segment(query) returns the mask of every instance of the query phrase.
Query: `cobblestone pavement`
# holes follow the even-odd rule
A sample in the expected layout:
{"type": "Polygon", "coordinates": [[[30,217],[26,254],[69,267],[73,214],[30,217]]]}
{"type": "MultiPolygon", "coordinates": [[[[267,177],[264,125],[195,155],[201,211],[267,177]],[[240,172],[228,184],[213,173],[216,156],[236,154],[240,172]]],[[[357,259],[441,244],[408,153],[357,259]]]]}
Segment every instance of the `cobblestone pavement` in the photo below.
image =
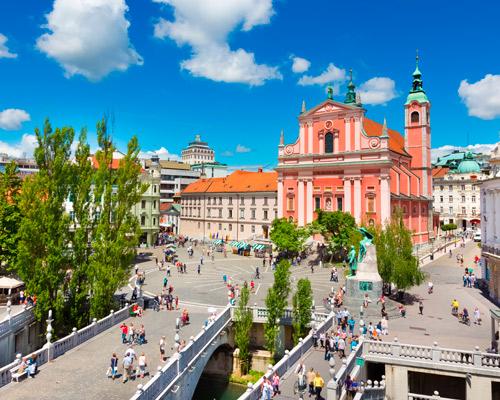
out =
{"type": "MultiPolygon", "coordinates": [[[[117,325],[53,361],[41,367],[35,379],[30,379],[7,385],[0,389],[0,400],[14,400],[19,399],[28,400],[107,399],[128,399],[134,394],[139,383],[144,384],[149,380],[149,376],[142,379],[132,380],[124,384],[120,378],[113,381],[105,376],[111,354],[115,351],[119,359],[119,372],[122,372],[121,362],[128,345],[121,344],[121,331],[117,325]]],[[[129,318],[126,323],[145,324],[147,343],[141,346],[135,346],[136,353],[140,354],[144,352],[148,360],[148,369],[153,375],[156,371],[158,365],[164,365],[160,362],[159,343],[161,336],[165,335],[167,340],[166,353],[169,357],[173,352],[175,319],[180,315],[180,311],[165,311],[155,312],[148,309],[142,318],[129,318]]],[[[179,334],[181,339],[187,340],[201,331],[203,323],[208,315],[206,307],[189,307],[191,323],[181,329],[179,334]]]]}

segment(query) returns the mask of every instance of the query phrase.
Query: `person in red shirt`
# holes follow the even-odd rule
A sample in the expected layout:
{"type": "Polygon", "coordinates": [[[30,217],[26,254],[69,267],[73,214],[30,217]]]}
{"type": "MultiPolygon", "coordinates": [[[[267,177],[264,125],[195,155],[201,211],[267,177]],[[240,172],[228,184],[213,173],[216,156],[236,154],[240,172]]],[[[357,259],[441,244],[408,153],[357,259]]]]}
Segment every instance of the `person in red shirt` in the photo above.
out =
{"type": "Polygon", "coordinates": [[[253,280],[251,280],[250,285],[251,292],[253,292],[255,287],[255,284],[253,280]]]}
{"type": "Polygon", "coordinates": [[[120,326],[122,339],[122,344],[126,343],[127,341],[128,330],[128,326],[124,323],[123,322],[120,326]]]}

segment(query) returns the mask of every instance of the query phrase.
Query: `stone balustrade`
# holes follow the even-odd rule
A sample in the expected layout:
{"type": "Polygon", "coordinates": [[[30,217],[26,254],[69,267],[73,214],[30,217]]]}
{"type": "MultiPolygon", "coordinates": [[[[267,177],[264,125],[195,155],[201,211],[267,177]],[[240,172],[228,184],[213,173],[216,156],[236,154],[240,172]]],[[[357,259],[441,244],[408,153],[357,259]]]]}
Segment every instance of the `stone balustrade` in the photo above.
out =
{"type": "MultiPolygon", "coordinates": [[[[279,376],[283,376],[308,350],[312,348],[313,344],[312,333],[309,333],[304,339],[300,339],[298,344],[293,349],[285,351],[285,354],[279,362],[269,368],[266,374],[262,377],[253,385],[249,384],[246,392],[237,399],[239,400],[256,400],[260,399],[261,393],[261,385],[265,377],[270,378],[275,371],[279,376]]],[[[328,317],[320,322],[316,329],[319,334],[324,333],[333,327],[334,321],[334,314],[330,314],[328,317]]]]}
{"type": "Polygon", "coordinates": [[[159,367],[157,373],[143,386],[141,386],[131,400],[153,400],[163,396],[163,395],[173,388],[180,375],[184,373],[193,363],[198,357],[203,356],[204,351],[228,324],[231,320],[231,307],[229,304],[217,317],[214,321],[205,326],[196,337],[192,338],[186,347],[178,353],[174,354],[166,365],[161,368],[159,367]]]}
{"type": "Polygon", "coordinates": [[[33,307],[28,306],[17,314],[6,318],[0,323],[0,337],[2,337],[21,328],[34,321],[33,307]]]}
{"type": "MultiPolygon", "coordinates": [[[[79,330],[73,327],[73,332],[53,343],[47,343],[43,348],[29,354],[36,355],[38,367],[55,358],[60,356],[90,339],[107,329],[121,322],[129,317],[130,310],[131,306],[127,305],[116,313],[112,311],[109,315],[98,321],[95,318],[91,324],[79,330]]],[[[0,369],[0,387],[1,387],[11,382],[11,375],[10,370],[20,363],[22,356],[18,353],[16,360],[0,369]]],[[[17,323],[25,323],[27,316],[23,316],[18,318],[17,323]]],[[[11,318],[19,317],[19,314],[11,318]]],[[[32,315],[32,309],[29,313],[32,315]]],[[[24,312],[20,314],[25,314],[24,312]]]]}

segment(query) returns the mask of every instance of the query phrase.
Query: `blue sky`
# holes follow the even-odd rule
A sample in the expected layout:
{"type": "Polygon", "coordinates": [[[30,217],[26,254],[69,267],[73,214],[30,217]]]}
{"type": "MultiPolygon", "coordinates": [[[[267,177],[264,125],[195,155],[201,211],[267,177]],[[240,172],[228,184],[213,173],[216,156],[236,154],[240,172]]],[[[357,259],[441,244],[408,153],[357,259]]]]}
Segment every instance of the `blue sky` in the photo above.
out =
{"type": "Polygon", "coordinates": [[[498,42],[500,5],[494,1],[475,3],[468,1],[428,1],[410,2],[401,0],[344,2],[325,0],[212,0],[2,0],[0,4],[0,150],[16,154],[32,150],[32,132],[48,116],[54,125],[87,126],[92,133],[96,121],[105,113],[113,115],[115,141],[122,148],[132,134],[136,134],[144,151],[166,149],[174,156],[198,133],[215,148],[218,160],[240,166],[275,165],[280,130],[284,129],[286,142],[294,142],[298,131],[296,119],[303,99],[310,108],[325,99],[325,86],[331,82],[337,92],[334,99],[343,100],[348,71],[351,67],[369,118],[382,121],[385,116],[390,127],[403,131],[403,106],[415,64],[415,48],[419,49],[425,89],[432,104],[432,146],[497,143],[500,129],[500,51],[498,42]]]}

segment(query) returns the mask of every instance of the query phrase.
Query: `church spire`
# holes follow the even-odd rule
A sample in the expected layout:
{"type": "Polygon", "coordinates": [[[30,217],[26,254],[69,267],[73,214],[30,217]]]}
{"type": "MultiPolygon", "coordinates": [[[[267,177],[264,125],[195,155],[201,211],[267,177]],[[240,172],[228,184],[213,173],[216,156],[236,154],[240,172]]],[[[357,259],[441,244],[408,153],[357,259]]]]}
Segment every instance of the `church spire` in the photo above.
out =
{"type": "Polygon", "coordinates": [[[384,116],[383,128],[382,129],[382,133],[381,137],[383,138],[387,138],[389,137],[388,132],[387,124],[386,119],[384,116]]]}
{"type": "Polygon", "coordinates": [[[284,131],[285,130],[281,129],[280,137],[279,146],[284,146],[284,131]]]}
{"type": "Polygon", "coordinates": [[[353,82],[352,73],[352,68],[349,70],[350,74],[350,80],[348,85],[348,89],[344,102],[346,104],[356,104],[357,102],[356,98],[355,85],[353,82]]]}
{"type": "Polygon", "coordinates": [[[306,104],[304,99],[302,102],[301,110],[301,114],[302,113],[306,112],[306,104]]]}
{"type": "Polygon", "coordinates": [[[418,48],[416,54],[416,66],[412,76],[413,77],[412,86],[409,92],[407,99],[406,104],[410,104],[412,101],[416,101],[420,103],[428,102],[427,97],[423,88],[422,74],[419,69],[419,59],[418,48]]]}

